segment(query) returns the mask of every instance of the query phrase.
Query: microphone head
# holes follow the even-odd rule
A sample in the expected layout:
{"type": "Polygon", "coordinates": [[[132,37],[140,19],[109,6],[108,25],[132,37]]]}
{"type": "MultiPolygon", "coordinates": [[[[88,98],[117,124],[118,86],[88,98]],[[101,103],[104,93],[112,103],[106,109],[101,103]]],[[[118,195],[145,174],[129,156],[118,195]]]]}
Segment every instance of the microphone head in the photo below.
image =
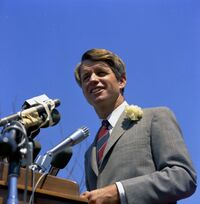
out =
{"type": "Polygon", "coordinates": [[[70,160],[72,156],[72,148],[70,147],[68,147],[60,151],[55,153],[52,158],[51,165],[56,168],[61,169],[62,169],[67,165],[70,160]]]}
{"type": "Polygon", "coordinates": [[[82,127],[78,129],[77,132],[75,132],[73,139],[73,145],[80,143],[82,141],[89,136],[89,129],[86,127],[82,127]],[[76,134],[77,133],[79,134],[76,134]]]}
{"type": "Polygon", "coordinates": [[[83,132],[85,137],[84,138],[88,137],[89,135],[89,129],[86,127],[81,127],[81,128],[83,132]]]}
{"type": "MultiPolygon", "coordinates": [[[[50,124],[49,121],[47,122],[42,126],[41,127],[41,128],[45,128],[51,126],[56,126],[54,125],[58,124],[58,121],[59,123],[61,116],[60,118],[60,114],[58,110],[57,109],[53,109],[51,113],[52,122],[54,123],[50,124]]],[[[43,116],[45,119],[47,117],[46,113],[44,113],[43,116]]]]}
{"type": "Polygon", "coordinates": [[[53,102],[54,100],[55,107],[58,107],[61,103],[62,102],[58,99],[54,99],[53,102]]]}

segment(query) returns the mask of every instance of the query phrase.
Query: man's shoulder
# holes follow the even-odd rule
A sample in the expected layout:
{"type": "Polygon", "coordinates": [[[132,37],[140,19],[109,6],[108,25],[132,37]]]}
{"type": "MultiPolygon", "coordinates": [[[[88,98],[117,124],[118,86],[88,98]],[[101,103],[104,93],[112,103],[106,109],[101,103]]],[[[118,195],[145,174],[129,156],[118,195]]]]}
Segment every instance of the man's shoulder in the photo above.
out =
{"type": "Polygon", "coordinates": [[[151,115],[152,116],[164,118],[166,117],[171,118],[175,118],[174,112],[168,107],[166,106],[161,106],[157,107],[153,107],[143,108],[144,116],[146,117],[147,115],[147,117],[151,115]]]}
{"type": "Polygon", "coordinates": [[[145,111],[154,111],[152,112],[156,111],[154,112],[161,111],[170,111],[171,113],[171,109],[169,107],[165,106],[160,106],[156,107],[147,107],[142,109],[145,111]]]}

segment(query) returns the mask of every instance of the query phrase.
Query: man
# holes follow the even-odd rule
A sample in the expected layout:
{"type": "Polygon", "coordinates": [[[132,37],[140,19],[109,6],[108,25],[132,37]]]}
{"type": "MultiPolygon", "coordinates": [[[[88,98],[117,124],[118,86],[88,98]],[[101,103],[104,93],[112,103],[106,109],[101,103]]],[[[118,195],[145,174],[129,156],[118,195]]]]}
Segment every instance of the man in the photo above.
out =
{"type": "Polygon", "coordinates": [[[172,204],[181,199],[188,197],[195,191],[196,185],[196,176],[182,138],[181,132],[176,121],[174,116],[169,109],[163,107],[157,108],[141,109],[136,106],[128,106],[123,94],[126,83],[126,74],[124,62],[115,54],[105,49],[92,49],[83,54],[81,62],[75,69],[75,76],[76,80],[82,89],[84,95],[87,100],[94,108],[100,119],[107,120],[107,125],[104,130],[100,129],[94,141],[85,155],[86,184],[88,191],[82,194],[82,197],[88,199],[88,204],[107,204],[111,203],[132,204],[154,204],[158,203],[163,204],[172,204]],[[103,135],[104,141],[99,149],[101,136],[103,135]]]}

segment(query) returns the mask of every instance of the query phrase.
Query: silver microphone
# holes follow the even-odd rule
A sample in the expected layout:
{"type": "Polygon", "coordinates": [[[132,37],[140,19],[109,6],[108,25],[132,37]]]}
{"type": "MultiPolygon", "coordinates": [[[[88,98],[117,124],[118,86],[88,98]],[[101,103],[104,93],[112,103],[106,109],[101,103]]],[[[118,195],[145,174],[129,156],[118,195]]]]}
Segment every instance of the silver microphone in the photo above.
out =
{"type": "Polygon", "coordinates": [[[73,146],[79,143],[87,137],[89,136],[89,129],[85,127],[83,127],[78,129],[67,138],[53,148],[46,153],[49,153],[54,154],[59,151],[60,151],[64,148],[71,146],[73,146]]]}
{"type": "Polygon", "coordinates": [[[51,163],[53,156],[54,155],[66,148],[72,146],[73,146],[79,143],[85,139],[85,138],[89,136],[89,129],[86,127],[82,127],[78,129],[67,138],[53,148],[47,151],[44,156],[39,156],[35,163],[34,168],[34,170],[38,170],[40,172],[45,172],[49,167],[51,163]]]}

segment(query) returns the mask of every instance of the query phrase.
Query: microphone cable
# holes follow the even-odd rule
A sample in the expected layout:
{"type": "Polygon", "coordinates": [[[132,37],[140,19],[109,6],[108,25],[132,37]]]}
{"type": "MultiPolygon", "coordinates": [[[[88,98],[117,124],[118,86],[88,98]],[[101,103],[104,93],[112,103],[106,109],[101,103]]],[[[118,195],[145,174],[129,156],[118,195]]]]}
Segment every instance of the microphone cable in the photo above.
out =
{"type": "Polygon", "coordinates": [[[42,180],[44,178],[46,178],[44,177],[48,175],[48,173],[47,172],[43,173],[39,178],[35,185],[34,186],[35,180],[35,175],[36,173],[33,169],[33,179],[34,179],[33,183],[33,187],[31,188],[33,188],[32,193],[29,200],[29,204],[35,203],[33,202],[34,200],[34,195],[37,188],[39,184],[42,180]]]}

